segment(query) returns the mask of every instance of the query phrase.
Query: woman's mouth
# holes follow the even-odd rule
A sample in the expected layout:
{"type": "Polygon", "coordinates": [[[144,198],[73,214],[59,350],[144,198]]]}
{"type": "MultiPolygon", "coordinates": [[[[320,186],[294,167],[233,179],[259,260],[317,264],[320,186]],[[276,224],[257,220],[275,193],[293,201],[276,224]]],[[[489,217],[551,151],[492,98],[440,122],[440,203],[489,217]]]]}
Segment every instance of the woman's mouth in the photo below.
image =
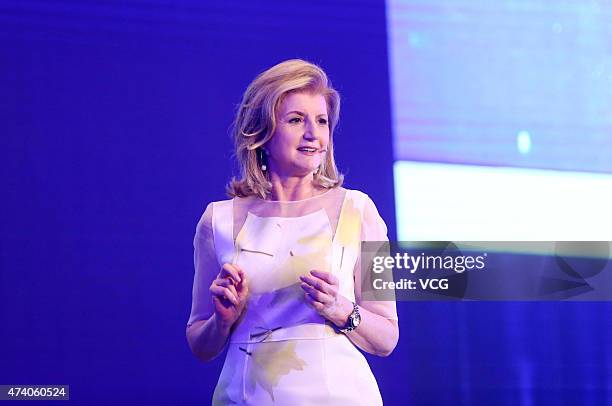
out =
{"type": "Polygon", "coordinates": [[[312,147],[301,147],[297,148],[297,150],[302,153],[308,155],[313,155],[319,152],[320,152],[319,149],[312,147]]]}

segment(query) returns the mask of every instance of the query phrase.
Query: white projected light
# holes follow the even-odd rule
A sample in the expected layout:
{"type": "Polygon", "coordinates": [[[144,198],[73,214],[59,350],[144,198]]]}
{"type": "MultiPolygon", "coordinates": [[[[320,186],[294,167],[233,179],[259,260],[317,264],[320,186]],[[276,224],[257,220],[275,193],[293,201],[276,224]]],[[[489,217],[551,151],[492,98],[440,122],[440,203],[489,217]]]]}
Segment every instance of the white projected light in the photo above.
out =
{"type": "Polygon", "coordinates": [[[475,166],[397,161],[394,166],[396,209],[399,240],[414,241],[544,241],[612,240],[612,175],[512,168],[475,166]]]}
{"type": "Polygon", "coordinates": [[[530,134],[526,131],[520,131],[517,136],[517,147],[520,153],[524,155],[528,154],[530,152],[531,148],[531,139],[530,134]]]}

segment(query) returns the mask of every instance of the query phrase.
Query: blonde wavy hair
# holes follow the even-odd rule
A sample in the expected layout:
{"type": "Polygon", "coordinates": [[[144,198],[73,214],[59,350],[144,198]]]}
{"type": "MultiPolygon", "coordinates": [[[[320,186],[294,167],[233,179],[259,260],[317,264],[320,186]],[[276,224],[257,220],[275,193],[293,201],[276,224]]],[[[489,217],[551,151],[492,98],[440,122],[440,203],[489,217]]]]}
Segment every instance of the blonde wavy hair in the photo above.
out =
{"type": "Polygon", "coordinates": [[[232,131],[235,148],[235,155],[240,168],[240,179],[232,178],[227,187],[227,192],[230,197],[245,197],[255,195],[264,199],[269,195],[272,186],[266,174],[261,169],[264,157],[262,147],[273,137],[276,127],[276,112],[281,102],[287,94],[297,92],[309,92],[322,95],[326,99],[330,137],[326,155],[321,165],[314,175],[314,184],[327,189],[341,186],[344,177],[337,169],[334,158],[333,133],[339,119],[340,97],[338,93],[332,86],[325,72],[318,66],[300,59],[291,59],[278,64],[258,75],[248,87],[238,108],[232,131]]]}

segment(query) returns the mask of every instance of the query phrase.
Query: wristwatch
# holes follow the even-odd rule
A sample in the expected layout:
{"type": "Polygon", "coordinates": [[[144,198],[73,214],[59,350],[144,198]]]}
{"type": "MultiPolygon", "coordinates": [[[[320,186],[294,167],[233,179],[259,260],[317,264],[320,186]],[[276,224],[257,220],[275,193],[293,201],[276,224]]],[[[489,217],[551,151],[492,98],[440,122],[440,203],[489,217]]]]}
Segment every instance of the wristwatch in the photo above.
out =
{"type": "Polygon", "coordinates": [[[353,311],[349,314],[347,322],[343,328],[339,329],[340,333],[347,333],[352,331],[356,329],[359,325],[361,321],[361,316],[359,312],[359,306],[353,301],[353,311]]]}

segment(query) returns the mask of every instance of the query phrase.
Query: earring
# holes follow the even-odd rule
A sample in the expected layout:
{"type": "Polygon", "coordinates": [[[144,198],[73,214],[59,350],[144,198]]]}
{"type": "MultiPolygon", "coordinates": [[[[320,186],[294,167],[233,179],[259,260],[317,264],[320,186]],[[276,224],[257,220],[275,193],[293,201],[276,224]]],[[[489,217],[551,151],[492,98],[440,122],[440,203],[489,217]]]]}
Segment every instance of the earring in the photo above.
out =
{"type": "Polygon", "coordinates": [[[267,166],[264,162],[264,154],[263,149],[259,148],[258,151],[259,158],[259,162],[261,162],[261,169],[264,173],[267,169],[267,166]]]}

